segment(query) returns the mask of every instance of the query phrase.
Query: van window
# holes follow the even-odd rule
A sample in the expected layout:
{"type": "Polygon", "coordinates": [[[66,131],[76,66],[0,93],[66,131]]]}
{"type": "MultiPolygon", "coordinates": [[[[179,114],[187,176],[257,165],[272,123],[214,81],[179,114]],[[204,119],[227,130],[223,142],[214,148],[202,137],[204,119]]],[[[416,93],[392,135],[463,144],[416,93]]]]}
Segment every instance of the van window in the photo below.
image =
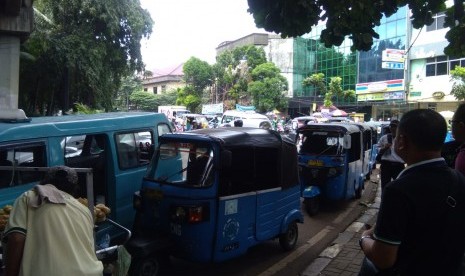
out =
{"type": "Polygon", "coordinates": [[[171,130],[167,124],[159,124],[157,128],[158,130],[158,136],[160,136],[167,133],[171,133],[171,130]]]}
{"type": "MultiPolygon", "coordinates": [[[[36,167],[47,167],[45,144],[41,143],[35,144],[25,144],[9,146],[6,148],[0,148],[0,165],[3,166],[36,167]]],[[[2,170],[0,173],[0,186],[1,188],[28,184],[42,180],[44,176],[44,172],[28,171],[6,171],[2,170]]]]}
{"type": "Polygon", "coordinates": [[[152,133],[148,131],[142,131],[140,132],[121,133],[115,136],[118,155],[118,162],[120,169],[127,169],[136,167],[143,166],[149,163],[149,151],[151,146],[153,142],[152,133]]]}
{"type": "MultiPolygon", "coordinates": [[[[64,157],[65,165],[74,168],[93,168],[93,188],[95,196],[95,201],[99,203],[105,203],[106,193],[106,189],[105,185],[106,181],[106,172],[107,168],[106,161],[106,152],[109,147],[108,144],[108,139],[106,134],[94,134],[90,135],[81,135],[64,137],[62,143],[62,147],[65,146],[64,151],[64,157]]],[[[80,190],[80,197],[87,197],[86,178],[86,174],[78,174],[80,190]]]]}

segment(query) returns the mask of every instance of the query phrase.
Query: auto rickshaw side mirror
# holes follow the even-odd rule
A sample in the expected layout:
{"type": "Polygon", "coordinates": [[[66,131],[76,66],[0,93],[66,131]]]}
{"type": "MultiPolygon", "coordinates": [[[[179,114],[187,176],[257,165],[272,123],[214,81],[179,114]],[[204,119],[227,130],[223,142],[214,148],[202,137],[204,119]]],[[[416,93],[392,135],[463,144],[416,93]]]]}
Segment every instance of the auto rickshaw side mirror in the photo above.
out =
{"type": "Polygon", "coordinates": [[[351,147],[351,138],[350,134],[345,134],[343,138],[343,148],[346,149],[350,149],[351,147]]]}
{"type": "Polygon", "coordinates": [[[231,151],[227,150],[223,150],[221,153],[220,166],[221,169],[228,168],[231,166],[232,155],[231,151]]]}

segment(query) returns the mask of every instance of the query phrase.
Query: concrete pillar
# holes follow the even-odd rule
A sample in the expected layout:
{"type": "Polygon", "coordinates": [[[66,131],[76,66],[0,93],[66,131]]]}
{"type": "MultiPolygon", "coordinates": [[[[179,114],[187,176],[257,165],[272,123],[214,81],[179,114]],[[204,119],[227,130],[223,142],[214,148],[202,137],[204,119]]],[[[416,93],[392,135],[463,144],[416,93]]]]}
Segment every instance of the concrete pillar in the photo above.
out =
{"type": "Polygon", "coordinates": [[[20,36],[4,35],[0,35],[0,120],[25,120],[29,119],[25,115],[24,111],[18,108],[19,73],[20,36]]]}
{"type": "Polygon", "coordinates": [[[13,109],[18,109],[18,100],[19,78],[19,64],[20,42],[20,36],[13,36],[1,35],[0,38],[0,99],[0,110],[13,109]]]}

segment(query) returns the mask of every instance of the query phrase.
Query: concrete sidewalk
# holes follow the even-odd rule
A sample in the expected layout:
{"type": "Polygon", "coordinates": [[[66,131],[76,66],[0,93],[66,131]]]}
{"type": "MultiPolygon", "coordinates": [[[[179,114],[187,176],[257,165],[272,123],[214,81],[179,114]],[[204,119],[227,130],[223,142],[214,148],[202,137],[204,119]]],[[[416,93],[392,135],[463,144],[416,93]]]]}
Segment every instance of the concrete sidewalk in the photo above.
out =
{"type": "Polygon", "coordinates": [[[354,276],[358,275],[364,255],[359,246],[358,241],[364,229],[364,224],[367,223],[373,226],[376,221],[381,199],[381,190],[380,185],[375,185],[377,191],[373,202],[368,205],[368,209],[342,233],[334,240],[332,244],[321,253],[318,258],[313,261],[300,275],[303,276],[315,276],[319,275],[332,276],[354,276]]]}

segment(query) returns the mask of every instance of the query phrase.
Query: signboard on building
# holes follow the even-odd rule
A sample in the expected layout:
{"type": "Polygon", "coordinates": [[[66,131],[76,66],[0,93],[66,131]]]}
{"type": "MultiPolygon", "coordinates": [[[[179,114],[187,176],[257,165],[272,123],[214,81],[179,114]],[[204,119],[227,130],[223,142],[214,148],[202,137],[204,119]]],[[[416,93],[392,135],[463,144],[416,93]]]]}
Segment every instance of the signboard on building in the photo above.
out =
{"type": "Polygon", "coordinates": [[[405,99],[405,88],[403,79],[397,79],[395,80],[391,80],[385,81],[364,83],[360,83],[356,84],[356,93],[358,101],[373,101],[392,100],[405,99]]]}
{"type": "Polygon", "coordinates": [[[405,50],[395,49],[386,49],[382,51],[382,61],[391,62],[404,63],[405,59],[405,50]]]}
{"type": "Polygon", "coordinates": [[[402,70],[404,69],[405,57],[405,50],[395,49],[386,49],[382,51],[382,65],[381,67],[385,69],[397,69],[402,70]]]}
{"type": "Polygon", "coordinates": [[[404,62],[400,63],[401,62],[384,62],[383,60],[381,68],[382,67],[384,69],[399,69],[403,70],[404,68],[404,62]]]}

